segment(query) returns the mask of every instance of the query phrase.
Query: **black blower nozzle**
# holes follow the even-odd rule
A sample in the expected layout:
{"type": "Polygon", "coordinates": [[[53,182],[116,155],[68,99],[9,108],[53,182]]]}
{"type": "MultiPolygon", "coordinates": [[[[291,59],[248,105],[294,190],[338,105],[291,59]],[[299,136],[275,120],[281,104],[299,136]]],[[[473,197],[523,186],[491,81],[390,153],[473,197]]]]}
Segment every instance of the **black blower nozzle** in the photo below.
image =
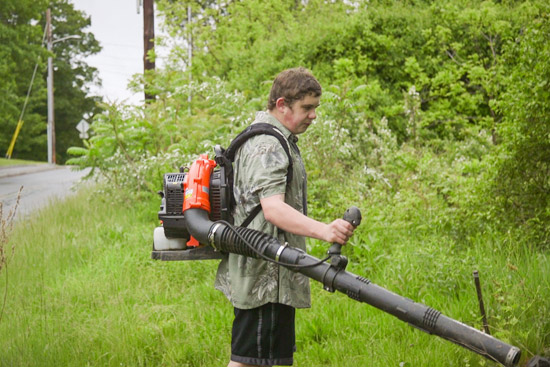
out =
{"type": "MultiPolygon", "coordinates": [[[[367,303],[398,318],[423,331],[443,338],[508,367],[516,366],[519,361],[521,353],[520,349],[499,340],[474,328],[447,317],[437,310],[396,294],[376,285],[365,278],[346,271],[345,266],[331,264],[321,261],[299,249],[282,244],[276,239],[261,232],[246,228],[235,227],[226,222],[211,222],[207,212],[201,209],[188,209],[184,215],[185,225],[191,235],[203,244],[208,244],[218,251],[238,254],[251,257],[270,259],[322,283],[325,289],[332,292],[336,290],[347,295],[354,300],[367,303]]],[[[353,208],[345,219],[358,224],[361,219],[359,209],[353,208]]]]}

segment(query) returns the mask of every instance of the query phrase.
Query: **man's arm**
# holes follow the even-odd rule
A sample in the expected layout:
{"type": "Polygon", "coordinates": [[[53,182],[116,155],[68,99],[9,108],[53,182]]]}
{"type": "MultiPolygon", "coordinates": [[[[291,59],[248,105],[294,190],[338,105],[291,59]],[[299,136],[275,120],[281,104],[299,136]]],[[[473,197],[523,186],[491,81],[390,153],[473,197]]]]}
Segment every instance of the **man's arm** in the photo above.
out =
{"type": "Polygon", "coordinates": [[[342,219],[337,219],[328,224],[320,222],[306,216],[289,205],[284,202],[284,195],[280,194],[264,198],[260,200],[265,219],[277,227],[285,231],[298,235],[319,239],[331,243],[335,242],[344,245],[353,233],[354,228],[350,223],[342,219]]]}

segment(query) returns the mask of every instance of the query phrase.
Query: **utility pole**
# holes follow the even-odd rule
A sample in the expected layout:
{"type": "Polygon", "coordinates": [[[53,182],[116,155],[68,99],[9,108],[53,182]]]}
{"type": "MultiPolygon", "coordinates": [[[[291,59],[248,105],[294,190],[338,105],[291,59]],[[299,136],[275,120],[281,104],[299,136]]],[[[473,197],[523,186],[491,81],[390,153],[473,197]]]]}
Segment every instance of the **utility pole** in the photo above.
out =
{"type": "MultiPolygon", "coordinates": [[[[150,60],[148,57],[148,52],[154,48],[154,39],[155,35],[154,28],[154,0],[143,0],[143,9],[144,39],[144,54],[143,58],[144,66],[144,74],[149,70],[155,70],[155,62],[150,60]]],[[[149,100],[154,99],[154,96],[149,94],[145,92],[145,100],[149,100]]]]}
{"type": "Polygon", "coordinates": [[[78,35],[72,35],[53,40],[52,33],[52,29],[51,12],[49,7],[46,12],[46,29],[47,49],[49,53],[47,65],[47,123],[48,163],[51,164],[56,164],[56,145],[55,130],[54,107],[54,82],[53,80],[54,76],[52,52],[53,52],[53,44],[69,39],[79,39],[82,37],[78,35]]]}
{"type": "MultiPolygon", "coordinates": [[[[50,53],[48,57],[47,68],[48,72],[47,77],[47,132],[48,154],[48,164],[56,164],[55,143],[55,133],[54,110],[53,76],[53,61],[50,53]]],[[[51,20],[51,12],[48,8],[46,12],[47,44],[47,49],[51,54],[53,47],[51,20]]]]}

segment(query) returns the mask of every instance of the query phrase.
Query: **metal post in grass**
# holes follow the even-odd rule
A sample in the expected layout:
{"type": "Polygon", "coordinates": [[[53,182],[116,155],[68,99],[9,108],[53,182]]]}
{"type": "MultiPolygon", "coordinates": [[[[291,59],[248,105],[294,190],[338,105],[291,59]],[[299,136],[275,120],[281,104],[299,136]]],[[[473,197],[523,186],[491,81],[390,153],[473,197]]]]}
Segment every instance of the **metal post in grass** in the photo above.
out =
{"type": "Polygon", "coordinates": [[[479,274],[478,270],[474,270],[473,273],[474,280],[476,288],[479,305],[480,311],[482,318],[484,332],[489,335],[491,335],[490,332],[485,310],[482,293],[480,282],[479,274]]]}

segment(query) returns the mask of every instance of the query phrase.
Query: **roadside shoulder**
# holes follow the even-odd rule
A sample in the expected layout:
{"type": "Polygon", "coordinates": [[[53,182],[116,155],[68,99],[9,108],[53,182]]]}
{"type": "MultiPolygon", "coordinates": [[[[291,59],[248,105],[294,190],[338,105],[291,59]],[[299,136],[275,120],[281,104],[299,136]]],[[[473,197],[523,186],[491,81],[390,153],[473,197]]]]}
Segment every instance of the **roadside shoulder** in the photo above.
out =
{"type": "Polygon", "coordinates": [[[4,166],[0,166],[0,178],[4,178],[9,177],[38,172],[63,168],[64,166],[53,165],[49,164],[39,164],[35,165],[26,165],[4,166]]]}

